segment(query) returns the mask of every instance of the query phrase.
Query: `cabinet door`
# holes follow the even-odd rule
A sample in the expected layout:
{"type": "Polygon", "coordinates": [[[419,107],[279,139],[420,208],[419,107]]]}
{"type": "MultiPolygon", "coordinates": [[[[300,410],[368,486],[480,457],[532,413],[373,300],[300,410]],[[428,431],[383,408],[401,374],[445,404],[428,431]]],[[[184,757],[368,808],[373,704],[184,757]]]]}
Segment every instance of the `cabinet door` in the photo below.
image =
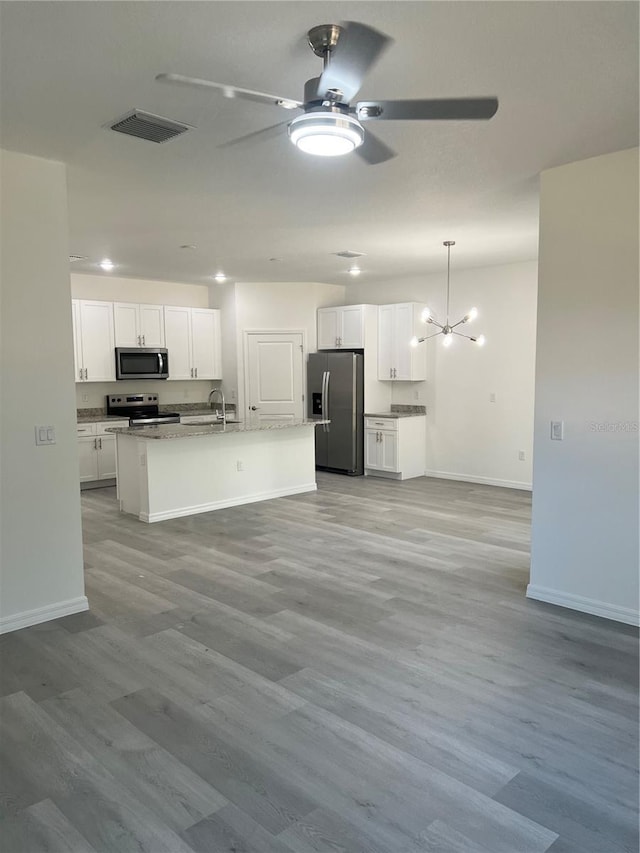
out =
{"type": "Polygon", "coordinates": [[[393,356],[394,305],[381,305],[378,310],[378,380],[389,380],[393,378],[393,369],[394,365],[393,356]]]}
{"type": "Polygon", "coordinates": [[[139,310],[139,330],[142,340],[142,347],[164,347],[165,343],[163,305],[142,304],[138,306],[139,310]]]}
{"type": "Polygon", "coordinates": [[[79,466],[80,482],[92,481],[98,479],[98,468],[97,441],[96,436],[78,437],[78,446],[79,466]]]}
{"type": "Polygon", "coordinates": [[[82,362],[85,372],[86,381],[100,382],[115,381],[115,343],[113,313],[113,303],[81,300],[79,305],[80,309],[80,319],[82,362]]]}
{"type": "Polygon", "coordinates": [[[398,436],[396,432],[383,432],[381,434],[382,441],[379,443],[380,451],[380,470],[393,472],[398,473],[398,436]]]}
{"type": "Polygon", "coordinates": [[[80,309],[78,300],[72,300],[72,318],[73,340],[74,372],[75,382],[82,381],[83,377],[80,344],[80,309]]]}
{"type": "Polygon", "coordinates": [[[128,303],[116,302],[114,305],[114,315],[115,345],[119,347],[136,347],[141,346],[139,323],[138,322],[138,305],[133,303],[128,303]]]}
{"type": "Polygon", "coordinates": [[[347,306],[340,309],[341,317],[341,329],[338,333],[340,340],[340,347],[345,348],[364,348],[364,309],[360,306],[347,306]]]}
{"type": "Polygon", "coordinates": [[[113,435],[103,435],[98,437],[98,448],[97,457],[98,479],[116,478],[116,437],[113,435]]]}
{"type": "Polygon", "coordinates": [[[201,309],[193,308],[191,315],[192,351],[192,364],[194,371],[194,378],[201,379],[221,379],[220,360],[219,311],[212,309],[201,309]]]}
{"type": "Polygon", "coordinates": [[[371,430],[367,429],[365,432],[365,454],[364,467],[371,469],[380,469],[380,462],[379,453],[381,445],[378,439],[380,432],[375,430],[371,430]]]}
{"type": "Polygon", "coordinates": [[[169,362],[169,380],[184,380],[193,378],[193,374],[191,358],[191,335],[190,331],[191,317],[191,308],[165,306],[164,311],[166,346],[168,350],[169,362]]]}
{"type": "Polygon", "coordinates": [[[317,311],[317,347],[319,350],[324,349],[333,349],[337,348],[338,330],[338,319],[340,308],[324,308],[317,311]]]}
{"type": "Polygon", "coordinates": [[[412,361],[413,349],[410,342],[414,334],[414,309],[411,303],[395,305],[393,328],[393,349],[394,353],[393,357],[394,379],[410,380],[414,378],[412,374],[412,361]]]}

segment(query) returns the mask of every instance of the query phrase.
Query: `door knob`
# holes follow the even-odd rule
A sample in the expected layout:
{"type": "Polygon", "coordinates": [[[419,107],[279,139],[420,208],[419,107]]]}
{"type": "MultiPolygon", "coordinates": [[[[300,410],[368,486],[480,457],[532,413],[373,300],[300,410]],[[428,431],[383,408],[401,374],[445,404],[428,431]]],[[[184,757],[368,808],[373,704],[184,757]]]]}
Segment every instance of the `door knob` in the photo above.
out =
{"type": "Polygon", "coordinates": [[[259,410],[258,409],[259,407],[252,405],[251,407],[250,405],[250,410],[253,411],[259,410]]]}

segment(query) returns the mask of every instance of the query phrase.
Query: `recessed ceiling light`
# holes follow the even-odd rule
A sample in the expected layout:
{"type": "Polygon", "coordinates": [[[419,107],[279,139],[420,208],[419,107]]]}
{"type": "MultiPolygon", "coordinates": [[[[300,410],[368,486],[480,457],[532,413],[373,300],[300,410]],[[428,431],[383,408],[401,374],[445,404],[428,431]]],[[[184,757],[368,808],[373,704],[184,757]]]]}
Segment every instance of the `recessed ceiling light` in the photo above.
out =
{"type": "Polygon", "coordinates": [[[219,271],[221,272],[216,273],[214,277],[215,281],[219,283],[226,281],[226,276],[223,272],[219,271]]]}
{"type": "Polygon", "coordinates": [[[339,257],[350,259],[355,259],[364,256],[364,253],[362,253],[350,250],[346,250],[334,253],[332,253],[339,257]]]}
{"type": "Polygon", "coordinates": [[[348,272],[351,276],[356,277],[360,275],[361,273],[361,269],[356,266],[352,266],[348,271],[348,272]]]}
{"type": "Polygon", "coordinates": [[[98,265],[102,270],[107,271],[111,271],[115,268],[115,264],[109,259],[105,257],[98,265]]]}
{"type": "Polygon", "coordinates": [[[282,260],[282,258],[278,257],[273,257],[269,258],[270,263],[271,262],[281,262],[282,260]]]}
{"type": "Polygon", "coordinates": [[[72,263],[87,260],[87,256],[73,255],[69,255],[69,261],[72,263]]]}
{"type": "Polygon", "coordinates": [[[194,244],[184,244],[180,246],[180,249],[187,250],[196,250],[197,246],[194,244]]]}

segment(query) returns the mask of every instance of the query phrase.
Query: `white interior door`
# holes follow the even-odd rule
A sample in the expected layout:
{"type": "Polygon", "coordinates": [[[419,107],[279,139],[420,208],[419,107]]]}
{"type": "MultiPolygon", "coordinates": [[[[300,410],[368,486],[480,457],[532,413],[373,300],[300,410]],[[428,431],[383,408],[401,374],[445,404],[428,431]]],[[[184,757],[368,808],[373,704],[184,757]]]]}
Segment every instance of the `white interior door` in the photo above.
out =
{"type": "Polygon", "coordinates": [[[304,409],[303,394],[303,337],[301,332],[270,332],[268,333],[247,333],[247,360],[245,370],[246,404],[247,408],[246,417],[249,422],[282,420],[289,421],[302,418],[304,409]]]}

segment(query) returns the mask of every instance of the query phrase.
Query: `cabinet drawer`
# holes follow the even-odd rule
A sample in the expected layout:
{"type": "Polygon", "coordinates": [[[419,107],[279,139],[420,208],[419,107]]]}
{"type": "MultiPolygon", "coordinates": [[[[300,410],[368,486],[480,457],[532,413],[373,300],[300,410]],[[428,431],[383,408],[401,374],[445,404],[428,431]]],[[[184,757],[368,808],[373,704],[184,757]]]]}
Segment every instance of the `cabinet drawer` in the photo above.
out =
{"type": "Polygon", "coordinates": [[[397,431],[398,427],[398,419],[394,418],[365,418],[365,429],[381,430],[390,430],[397,431]]]}
{"type": "Polygon", "coordinates": [[[89,423],[87,424],[77,425],[77,436],[92,435],[96,434],[96,423],[89,423]]]}

